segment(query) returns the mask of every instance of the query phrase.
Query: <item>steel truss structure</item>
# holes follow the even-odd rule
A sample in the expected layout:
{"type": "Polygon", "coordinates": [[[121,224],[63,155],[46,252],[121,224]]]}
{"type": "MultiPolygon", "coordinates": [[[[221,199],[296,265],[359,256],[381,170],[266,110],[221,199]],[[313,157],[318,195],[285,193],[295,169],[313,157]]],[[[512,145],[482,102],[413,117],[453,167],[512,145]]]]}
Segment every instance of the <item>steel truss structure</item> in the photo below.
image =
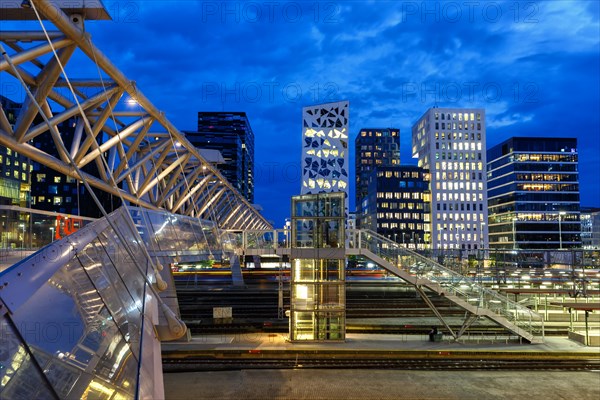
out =
{"type": "MultiPolygon", "coordinates": [[[[170,212],[214,221],[222,229],[270,229],[271,225],[220,173],[144,95],[92,42],[84,27],[84,19],[94,18],[83,8],[61,9],[57,1],[36,0],[32,1],[39,16],[53,25],[54,30],[24,31],[0,31],[0,43],[3,53],[0,62],[0,81],[11,80],[25,85],[35,100],[26,95],[15,122],[12,126],[4,109],[0,109],[0,144],[9,148],[35,161],[76,179],[81,178],[73,163],[79,168],[95,162],[99,176],[82,173],[87,182],[93,187],[120,197],[134,205],[154,210],[163,209],[170,212]],[[57,125],[72,118],[78,118],[71,149],[66,148],[57,125]],[[69,75],[77,75],[82,55],[98,70],[98,77],[89,79],[77,77],[71,80],[69,75]],[[50,135],[59,153],[58,157],[34,146],[31,141],[42,135],[50,135]],[[134,105],[135,110],[121,110],[127,102],[134,105]]],[[[20,1],[15,1],[11,9],[0,10],[0,19],[38,19],[31,9],[20,11],[20,1]]],[[[99,1],[100,9],[94,9],[97,20],[110,18],[99,1]]]]}

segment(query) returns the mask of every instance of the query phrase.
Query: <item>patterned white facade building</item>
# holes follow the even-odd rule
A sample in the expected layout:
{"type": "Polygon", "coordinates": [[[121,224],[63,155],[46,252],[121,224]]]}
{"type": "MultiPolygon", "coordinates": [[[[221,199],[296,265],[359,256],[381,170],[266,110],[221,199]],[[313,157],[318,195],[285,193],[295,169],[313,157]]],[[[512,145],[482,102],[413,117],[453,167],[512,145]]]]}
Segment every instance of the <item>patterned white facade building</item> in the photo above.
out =
{"type": "Polygon", "coordinates": [[[346,192],[346,211],[348,210],[349,178],[348,140],[349,118],[349,101],[336,102],[312,106],[303,108],[303,126],[302,135],[303,139],[302,158],[302,181],[301,194],[308,194],[338,192],[346,192]]]}
{"type": "Polygon", "coordinates": [[[467,251],[488,248],[487,224],[488,218],[486,162],[486,134],[484,109],[432,108],[427,111],[412,128],[412,149],[413,157],[418,159],[418,166],[431,170],[431,241],[433,249],[461,249],[467,251]]]}

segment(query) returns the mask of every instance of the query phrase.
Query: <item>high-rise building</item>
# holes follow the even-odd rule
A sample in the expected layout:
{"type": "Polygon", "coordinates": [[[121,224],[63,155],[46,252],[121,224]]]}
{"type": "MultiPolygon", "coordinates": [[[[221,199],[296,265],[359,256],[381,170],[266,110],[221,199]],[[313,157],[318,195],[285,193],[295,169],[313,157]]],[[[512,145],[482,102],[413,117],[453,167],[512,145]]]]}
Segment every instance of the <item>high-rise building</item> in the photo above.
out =
{"type": "Polygon", "coordinates": [[[250,202],[254,203],[254,134],[245,112],[198,112],[198,125],[197,132],[184,132],[188,140],[196,147],[203,149],[219,150],[226,163],[218,165],[218,169],[237,190],[250,202]]]}
{"type": "MultiPolygon", "coordinates": [[[[28,158],[4,146],[0,146],[0,206],[12,206],[29,207],[31,186],[30,179],[32,164],[28,158]]],[[[0,211],[1,216],[0,221],[0,247],[4,248],[11,247],[24,247],[25,239],[25,233],[20,231],[22,226],[29,226],[29,215],[9,208],[6,208],[0,211]]],[[[5,114],[10,125],[14,125],[17,119],[21,104],[0,95],[0,104],[5,114]]]]}
{"type": "Polygon", "coordinates": [[[430,242],[430,208],[429,171],[416,166],[400,166],[398,167],[377,167],[371,174],[368,181],[368,194],[365,200],[367,212],[363,221],[363,228],[372,230],[410,248],[424,249],[428,247],[430,242]]]}
{"type": "Polygon", "coordinates": [[[348,145],[349,101],[339,101],[341,102],[330,103],[306,107],[303,108],[302,127],[303,146],[302,151],[302,179],[301,194],[314,194],[321,193],[342,192],[346,193],[345,214],[348,215],[349,168],[348,145]]]}
{"type": "MultiPolygon", "coordinates": [[[[24,156],[3,146],[0,146],[0,205],[13,205],[26,207],[28,206],[30,191],[30,183],[31,161],[24,156]]],[[[0,96],[0,103],[6,115],[9,124],[14,125],[17,119],[21,104],[13,101],[3,96],[0,96]]]]}
{"type": "Polygon", "coordinates": [[[400,163],[400,130],[395,128],[363,128],[359,132],[355,140],[355,177],[356,181],[355,208],[357,212],[357,222],[361,227],[361,220],[364,216],[366,212],[366,205],[365,201],[368,193],[368,182],[371,174],[375,168],[398,166],[400,163]]]}
{"type": "Polygon", "coordinates": [[[513,137],[489,149],[487,153],[488,196],[489,208],[489,239],[491,248],[528,249],[553,249],[581,247],[580,205],[577,140],[572,138],[513,137]]]}
{"type": "Polygon", "coordinates": [[[485,167],[486,163],[486,142],[485,109],[431,108],[422,116],[412,128],[412,149],[413,157],[418,158],[418,166],[430,170],[431,182],[431,240],[433,249],[451,249],[474,250],[487,247],[486,225],[487,221],[487,193],[485,167]]]}
{"type": "MultiPolygon", "coordinates": [[[[97,218],[103,217],[101,211],[83,184],[76,179],[65,175],[47,166],[34,162],[31,177],[32,184],[31,197],[31,207],[36,209],[55,212],[59,214],[69,214],[97,218]]],[[[74,117],[60,123],[56,127],[61,134],[61,138],[68,150],[71,146],[78,124],[79,129],[83,130],[83,122],[78,118],[74,117]]],[[[106,211],[110,213],[122,204],[118,197],[94,188],[94,193],[106,211]]],[[[39,135],[31,143],[37,148],[41,149],[57,158],[59,153],[53,140],[50,135],[39,135]]],[[[94,162],[83,166],[82,171],[95,176],[99,176],[98,170],[94,162]]]]}
{"type": "Polygon", "coordinates": [[[582,247],[585,249],[600,249],[600,208],[585,207],[581,207],[581,212],[580,216],[581,222],[581,233],[582,247]]]}

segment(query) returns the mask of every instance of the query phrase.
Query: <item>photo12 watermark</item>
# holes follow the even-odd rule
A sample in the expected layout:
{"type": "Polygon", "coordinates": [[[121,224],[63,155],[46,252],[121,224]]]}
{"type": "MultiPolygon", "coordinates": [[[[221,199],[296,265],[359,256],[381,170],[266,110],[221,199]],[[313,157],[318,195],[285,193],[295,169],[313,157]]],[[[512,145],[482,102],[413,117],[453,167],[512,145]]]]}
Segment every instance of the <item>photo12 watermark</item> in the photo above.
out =
{"type": "Polygon", "coordinates": [[[488,82],[455,82],[405,82],[400,85],[400,97],[402,102],[416,101],[423,104],[430,103],[495,103],[501,101],[509,101],[520,104],[531,103],[539,103],[540,86],[535,82],[514,82],[510,83],[488,82]]]}
{"type": "Polygon", "coordinates": [[[279,103],[298,103],[307,100],[313,102],[331,102],[336,101],[340,91],[338,85],[334,82],[315,82],[309,83],[269,81],[231,82],[225,82],[209,81],[201,83],[201,101],[204,102],[214,101],[224,103],[266,103],[270,104],[279,103]]]}
{"type": "Polygon", "coordinates": [[[453,23],[466,22],[470,23],[479,22],[491,23],[508,22],[530,24],[539,23],[540,9],[539,3],[531,1],[527,2],[511,1],[501,2],[491,1],[404,1],[401,3],[402,23],[414,22],[427,23],[453,23]]]}
{"type": "Polygon", "coordinates": [[[338,23],[341,10],[340,4],[333,2],[325,2],[315,1],[311,2],[269,1],[260,2],[252,1],[202,1],[200,8],[200,19],[202,23],[214,22],[227,23],[279,23],[338,23]]]}

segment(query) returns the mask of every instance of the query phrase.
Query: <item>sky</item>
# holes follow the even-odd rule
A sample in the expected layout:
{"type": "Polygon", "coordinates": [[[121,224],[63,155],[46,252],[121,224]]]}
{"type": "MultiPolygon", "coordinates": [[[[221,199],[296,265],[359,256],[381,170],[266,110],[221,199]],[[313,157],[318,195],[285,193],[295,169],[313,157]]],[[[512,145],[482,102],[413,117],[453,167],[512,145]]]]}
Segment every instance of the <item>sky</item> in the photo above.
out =
{"type": "MultiPolygon", "coordinates": [[[[88,21],[86,27],[94,42],[180,130],[195,130],[198,111],[246,111],[255,135],[255,202],[263,206],[263,214],[278,228],[290,214],[290,197],[301,192],[301,115],[303,106],[342,100],[350,101],[350,166],[354,165],[354,139],[361,127],[393,127],[401,129],[401,163],[416,164],[411,154],[411,126],[429,107],[477,107],[486,108],[488,148],[512,136],[577,137],[579,149],[581,206],[600,206],[600,77],[600,39],[599,6],[597,1],[372,1],[311,1],[293,2],[271,1],[104,1],[113,21],[88,21]]],[[[354,171],[351,171],[350,206],[354,210],[354,171]]]]}

